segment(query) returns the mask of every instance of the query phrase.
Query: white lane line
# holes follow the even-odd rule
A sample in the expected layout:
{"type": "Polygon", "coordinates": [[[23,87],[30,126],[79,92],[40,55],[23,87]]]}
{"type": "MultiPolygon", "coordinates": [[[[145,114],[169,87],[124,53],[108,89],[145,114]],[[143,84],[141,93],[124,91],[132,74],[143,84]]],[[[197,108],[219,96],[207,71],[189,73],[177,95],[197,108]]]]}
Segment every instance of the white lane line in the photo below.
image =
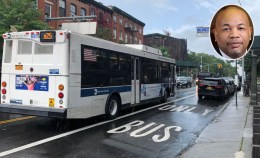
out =
{"type": "Polygon", "coordinates": [[[244,154],[245,156],[244,152],[240,151],[235,153],[235,158],[244,158],[244,154]]]}
{"type": "Polygon", "coordinates": [[[148,110],[153,109],[166,104],[176,101],[178,101],[197,95],[195,94],[188,96],[174,100],[161,104],[148,108],[131,113],[123,116],[121,116],[113,120],[104,121],[96,124],[84,127],[71,131],[61,134],[51,137],[34,142],[29,144],[25,145],[9,150],[5,151],[0,153],[0,157],[1,157],[17,152],[42,144],[58,139],[66,136],[71,135],[75,133],[77,133],[81,131],[87,130],[87,129],[95,127],[101,125],[117,120],[133,115],[138,113],[143,112],[148,110]]]}

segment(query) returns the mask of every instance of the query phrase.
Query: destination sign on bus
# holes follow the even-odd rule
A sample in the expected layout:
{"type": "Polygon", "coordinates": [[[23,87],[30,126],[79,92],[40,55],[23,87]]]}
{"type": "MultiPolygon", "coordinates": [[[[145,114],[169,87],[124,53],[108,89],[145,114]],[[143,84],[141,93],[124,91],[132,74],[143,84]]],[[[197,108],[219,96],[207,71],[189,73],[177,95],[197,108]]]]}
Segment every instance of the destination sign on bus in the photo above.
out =
{"type": "Polygon", "coordinates": [[[54,31],[43,31],[41,32],[40,33],[40,42],[55,42],[56,40],[56,32],[54,31]]]}

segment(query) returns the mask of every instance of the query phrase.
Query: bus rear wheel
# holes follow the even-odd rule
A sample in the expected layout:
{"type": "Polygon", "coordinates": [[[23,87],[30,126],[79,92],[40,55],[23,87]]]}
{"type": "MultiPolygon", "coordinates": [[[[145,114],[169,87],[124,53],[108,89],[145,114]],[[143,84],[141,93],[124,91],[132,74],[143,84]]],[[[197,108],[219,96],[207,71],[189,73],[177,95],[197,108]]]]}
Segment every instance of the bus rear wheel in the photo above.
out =
{"type": "Polygon", "coordinates": [[[161,100],[162,103],[168,102],[167,101],[169,95],[166,89],[164,92],[163,98],[161,100]]]}
{"type": "Polygon", "coordinates": [[[117,117],[119,113],[120,109],[120,102],[117,96],[113,95],[112,95],[107,102],[105,109],[105,113],[107,118],[109,119],[113,119],[117,117]]]}

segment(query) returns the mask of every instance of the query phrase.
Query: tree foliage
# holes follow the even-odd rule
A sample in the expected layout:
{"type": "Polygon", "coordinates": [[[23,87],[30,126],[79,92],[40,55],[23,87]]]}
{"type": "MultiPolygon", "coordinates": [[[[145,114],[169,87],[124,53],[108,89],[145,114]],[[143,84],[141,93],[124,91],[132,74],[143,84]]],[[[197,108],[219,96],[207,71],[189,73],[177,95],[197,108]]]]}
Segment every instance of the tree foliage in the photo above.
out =
{"type": "Polygon", "coordinates": [[[171,57],[169,53],[169,51],[167,47],[163,46],[159,46],[159,47],[156,48],[160,50],[161,50],[161,51],[163,55],[163,56],[167,57],[171,57]]]}
{"type": "MultiPolygon", "coordinates": [[[[36,8],[36,1],[34,0],[0,0],[0,33],[1,35],[9,31],[10,29],[10,25],[14,26],[18,31],[35,30],[49,29],[48,25],[41,21],[39,18],[41,16],[41,12],[36,8]]],[[[0,38],[0,50],[2,53],[2,44],[3,40],[4,39],[0,38]]]]}
{"type": "Polygon", "coordinates": [[[230,62],[225,61],[215,57],[216,56],[205,54],[206,53],[201,53],[189,52],[188,55],[188,61],[194,61],[192,62],[202,63],[202,71],[204,72],[208,72],[208,71],[217,75],[225,77],[229,77],[227,76],[234,77],[237,73],[236,68],[232,66],[230,62]],[[221,64],[222,66],[220,69],[218,66],[218,64],[221,64]]]}
{"type": "Polygon", "coordinates": [[[110,29],[108,28],[103,27],[99,27],[97,30],[96,34],[92,35],[95,37],[107,40],[112,41],[112,33],[110,29]]]}

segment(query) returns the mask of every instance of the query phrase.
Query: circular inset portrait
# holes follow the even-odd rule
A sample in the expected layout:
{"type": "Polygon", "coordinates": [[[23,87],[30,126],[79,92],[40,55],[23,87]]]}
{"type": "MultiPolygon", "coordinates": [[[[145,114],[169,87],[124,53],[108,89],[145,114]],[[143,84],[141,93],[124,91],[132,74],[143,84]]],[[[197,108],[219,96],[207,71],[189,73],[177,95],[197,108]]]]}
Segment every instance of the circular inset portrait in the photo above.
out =
{"type": "Polygon", "coordinates": [[[254,33],[253,24],[251,19],[249,15],[242,7],[235,5],[226,5],[217,11],[212,19],[210,29],[210,36],[213,46],[218,54],[223,57],[223,58],[232,60],[241,58],[242,57],[247,53],[251,46],[253,41],[254,33]]]}

